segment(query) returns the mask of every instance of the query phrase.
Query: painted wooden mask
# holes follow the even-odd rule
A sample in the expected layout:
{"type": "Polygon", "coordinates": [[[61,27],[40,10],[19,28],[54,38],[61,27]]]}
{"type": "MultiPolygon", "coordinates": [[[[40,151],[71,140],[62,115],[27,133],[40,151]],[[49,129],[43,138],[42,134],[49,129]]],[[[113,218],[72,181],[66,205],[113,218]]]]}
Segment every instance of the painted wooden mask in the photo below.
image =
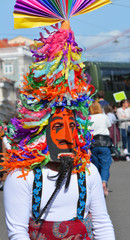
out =
{"type": "Polygon", "coordinates": [[[58,108],[54,114],[50,117],[49,122],[46,133],[48,147],[49,149],[51,160],[52,161],[59,161],[59,158],[61,154],[69,155],[70,154],[74,154],[75,152],[76,145],[76,141],[74,138],[74,130],[76,129],[76,125],[75,118],[73,111],[65,108],[64,109],[60,108],[58,108]]]}

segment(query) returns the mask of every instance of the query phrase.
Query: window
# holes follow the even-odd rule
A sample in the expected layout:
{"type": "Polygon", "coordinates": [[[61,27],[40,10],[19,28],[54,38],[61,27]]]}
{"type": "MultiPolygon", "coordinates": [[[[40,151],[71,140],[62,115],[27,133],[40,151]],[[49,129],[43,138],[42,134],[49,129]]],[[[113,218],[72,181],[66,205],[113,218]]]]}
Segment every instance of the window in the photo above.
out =
{"type": "Polygon", "coordinates": [[[107,68],[103,67],[105,68],[101,68],[101,73],[103,84],[104,90],[107,91],[120,91],[124,90],[125,91],[129,91],[130,89],[130,69],[120,68],[107,68]]]}
{"type": "Polygon", "coordinates": [[[13,65],[9,63],[8,64],[4,64],[4,74],[12,74],[13,72],[13,65]]]}

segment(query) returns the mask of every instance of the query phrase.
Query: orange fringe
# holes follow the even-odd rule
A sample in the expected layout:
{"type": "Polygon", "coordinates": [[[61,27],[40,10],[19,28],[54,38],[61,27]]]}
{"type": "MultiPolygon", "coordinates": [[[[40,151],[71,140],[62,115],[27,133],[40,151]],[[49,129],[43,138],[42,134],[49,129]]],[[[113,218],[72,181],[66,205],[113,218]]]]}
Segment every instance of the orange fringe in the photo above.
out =
{"type": "MultiPolygon", "coordinates": [[[[78,97],[78,93],[80,94],[81,92],[86,91],[86,89],[88,86],[85,80],[84,81],[82,80],[81,82],[82,77],[81,73],[81,69],[80,71],[75,71],[75,89],[71,89],[71,92],[69,88],[70,87],[65,87],[66,83],[67,85],[68,83],[67,79],[64,83],[62,82],[54,87],[54,86],[49,85],[53,80],[53,78],[50,78],[48,83],[48,78],[46,78],[46,84],[43,88],[42,85],[40,88],[36,89],[37,88],[33,89],[34,88],[30,85],[28,85],[28,79],[27,81],[28,73],[26,78],[26,76],[24,76],[25,83],[24,81],[23,83],[23,90],[20,90],[21,93],[26,95],[30,95],[30,92],[37,101],[39,101],[42,99],[46,100],[47,99],[50,101],[57,97],[57,95],[58,93],[58,96],[62,96],[64,93],[69,92],[74,100],[75,99],[78,97]]],[[[56,75],[57,79],[61,76],[61,72],[56,75]]]]}

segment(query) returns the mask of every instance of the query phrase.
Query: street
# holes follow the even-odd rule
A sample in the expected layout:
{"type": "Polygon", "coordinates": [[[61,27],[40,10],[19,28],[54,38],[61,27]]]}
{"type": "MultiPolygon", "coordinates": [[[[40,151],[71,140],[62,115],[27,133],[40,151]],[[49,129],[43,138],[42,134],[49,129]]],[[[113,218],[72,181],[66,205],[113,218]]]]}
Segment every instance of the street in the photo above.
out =
{"type": "MultiPolygon", "coordinates": [[[[108,211],[114,226],[116,236],[116,240],[130,240],[130,162],[122,161],[116,161],[112,163],[110,171],[110,177],[108,186],[109,190],[109,194],[106,200],[108,211]]],[[[3,192],[0,192],[0,240],[8,240],[5,223],[4,217],[3,202],[3,192]]]]}
{"type": "Polygon", "coordinates": [[[115,229],[116,239],[117,240],[130,240],[130,162],[122,161],[113,162],[111,168],[111,173],[108,188],[109,186],[110,191],[108,196],[106,200],[109,214],[113,223],[115,229]]]}

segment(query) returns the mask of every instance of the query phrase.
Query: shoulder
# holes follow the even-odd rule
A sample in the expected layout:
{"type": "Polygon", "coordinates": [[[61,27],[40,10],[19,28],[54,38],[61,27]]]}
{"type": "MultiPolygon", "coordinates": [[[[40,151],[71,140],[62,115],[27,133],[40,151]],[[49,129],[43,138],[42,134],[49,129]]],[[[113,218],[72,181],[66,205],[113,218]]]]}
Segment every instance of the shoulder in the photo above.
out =
{"type": "Polygon", "coordinates": [[[111,112],[107,113],[107,116],[113,117],[115,115],[111,112]]]}
{"type": "Polygon", "coordinates": [[[129,106],[126,110],[126,112],[130,114],[130,108],[129,106]]]}
{"type": "Polygon", "coordinates": [[[99,102],[101,105],[102,106],[110,104],[105,100],[99,100],[99,102]]]}
{"type": "Polygon", "coordinates": [[[97,185],[101,187],[102,187],[102,183],[100,175],[96,166],[92,163],[90,163],[89,166],[87,164],[88,171],[86,173],[86,178],[87,186],[91,189],[95,188],[97,185]]]}
{"type": "Polygon", "coordinates": [[[86,174],[88,179],[95,179],[95,177],[99,177],[100,176],[98,170],[96,166],[91,162],[90,164],[87,164],[87,170],[88,168],[87,174],[86,174]]]}
{"type": "Polygon", "coordinates": [[[101,113],[100,116],[100,118],[103,120],[101,121],[105,120],[103,121],[109,120],[109,118],[107,114],[103,113],[101,113]]]}
{"type": "Polygon", "coordinates": [[[16,170],[12,172],[8,174],[8,175],[5,182],[4,188],[7,189],[17,189],[17,191],[22,188],[27,188],[31,189],[33,184],[34,176],[33,172],[32,170],[28,172],[28,175],[26,175],[26,179],[23,178],[25,177],[21,177],[22,173],[22,171],[20,170],[16,170]]]}
{"type": "Polygon", "coordinates": [[[87,169],[93,173],[95,173],[97,170],[96,166],[91,162],[88,164],[87,165],[87,169]]]}
{"type": "Polygon", "coordinates": [[[109,102],[105,100],[105,104],[108,105],[109,105],[109,102]]]}
{"type": "Polygon", "coordinates": [[[120,108],[117,108],[117,112],[121,112],[122,110],[121,106],[120,108]]]}
{"type": "Polygon", "coordinates": [[[108,104],[110,103],[105,100],[103,100],[103,105],[105,106],[106,105],[110,105],[108,104]]]}
{"type": "Polygon", "coordinates": [[[110,120],[109,117],[111,116],[113,115],[109,115],[109,116],[108,118],[108,115],[104,113],[103,112],[102,118],[103,116],[104,120],[110,122],[110,120]]]}
{"type": "Polygon", "coordinates": [[[91,120],[92,120],[102,117],[102,113],[98,113],[100,114],[93,114],[89,116],[91,116],[91,120]]]}

